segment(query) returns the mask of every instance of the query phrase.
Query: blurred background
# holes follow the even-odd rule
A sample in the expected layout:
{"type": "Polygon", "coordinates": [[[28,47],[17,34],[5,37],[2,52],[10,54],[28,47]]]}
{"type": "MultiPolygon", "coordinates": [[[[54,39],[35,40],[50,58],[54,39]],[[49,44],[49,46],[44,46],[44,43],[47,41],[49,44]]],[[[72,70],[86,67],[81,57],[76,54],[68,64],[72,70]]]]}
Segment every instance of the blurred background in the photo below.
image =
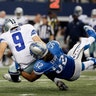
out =
{"type": "MultiPolygon", "coordinates": [[[[96,0],[0,0],[0,33],[1,35],[4,31],[2,29],[6,18],[14,18],[18,23],[21,27],[24,24],[32,24],[35,28],[38,34],[42,40],[46,43],[51,40],[57,40],[60,44],[65,53],[67,54],[67,53],[73,46],[77,42],[87,37],[87,35],[83,28],[84,25],[88,25],[92,26],[96,31],[96,0]]],[[[6,51],[4,56],[1,62],[0,66],[6,65],[10,65],[12,61],[10,58],[11,57],[11,53],[9,49],[9,47],[6,51]]],[[[89,56],[96,57],[96,43],[94,43],[90,48],[84,52],[84,60],[85,58],[86,57],[91,57],[89,56]]]]}

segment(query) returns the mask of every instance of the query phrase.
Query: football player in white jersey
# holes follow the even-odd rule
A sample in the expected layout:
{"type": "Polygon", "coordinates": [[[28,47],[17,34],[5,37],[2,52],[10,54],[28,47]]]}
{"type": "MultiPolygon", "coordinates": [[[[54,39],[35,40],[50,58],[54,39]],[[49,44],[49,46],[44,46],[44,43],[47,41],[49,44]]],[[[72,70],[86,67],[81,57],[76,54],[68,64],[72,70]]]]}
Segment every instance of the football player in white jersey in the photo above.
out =
{"type": "MultiPolygon", "coordinates": [[[[31,71],[33,64],[31,64],[35,62],[35,58],[31,55],[30,56],[30,52],[29,47],[32,42],[36,41],[40,41],[42,42],[38,35],[37,34],[33,26],[29,24],[23,25],[24,26],[19,26],[14,19],[8,19],[5,21],[4,28],[4,32],[6,32],[1,35],[0,36],[0,61],[2,57],[6,48],[7,48],[8,45],[9,47],[12,52],[14,61],[15,61],[14,64],[10,65],[13,66],[17,63],[20,64],[21,68],[27,70],[28,70],[28,71],[30,74],[30,69],[31,71]],[[28,68],[28,66],[30,66],[29,69],[28,68]]],[[[19,80],[17,79],[16,81],[16,77],[13,81],[14,81],[14,82],[19,80]]],[[[12,73],[15,70],[11,70],[12,73]]],[[[18,65],[17,68],[18,70],[18,65]]]]}
{"type": "MultiPolygon", "coordinates": [[[[84,23],[87,24],[88,22],[88,16],[84,14],[83,15],[83,10],[81,6],[76,6],[74,9],[74,10],[73,14],[77,15],[79,20],[80,20],[84,23]]],[[[69,22],[73,21],[73,18],[71,14],[69,17],[69,22]]]]}
{"type": "Polygon", "coordinates": [[[24,13],[22,8],[21,7],[17,7],[15,10],[14,14],[15,14],[14,20],[15,19],[17,21],[20,26],[24,24],[27,24],[28,22],[28,18],[24,16],[23,17],[23,13],[24,13]]]}

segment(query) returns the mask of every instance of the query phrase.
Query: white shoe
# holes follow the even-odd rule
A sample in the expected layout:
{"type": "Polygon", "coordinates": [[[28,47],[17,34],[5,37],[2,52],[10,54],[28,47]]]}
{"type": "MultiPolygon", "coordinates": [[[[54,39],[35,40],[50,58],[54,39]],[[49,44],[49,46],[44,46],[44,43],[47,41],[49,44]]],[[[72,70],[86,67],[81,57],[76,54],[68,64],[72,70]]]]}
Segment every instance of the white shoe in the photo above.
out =
{"type": "MultiPolygon", "coordinates": [[[[9,81],[14,82],[11,78],[10,74],[7,73],[3,75],[3,77],[4,79],[9,81]]],[[[21,82],[21,79],[20,76],[17,82],[21,82]]]]}
{"type": "Polygon", "coordinates": [[[9,81],[12,81],[10,74],[7,73],[3,75],[3,78],[9,81]]]}

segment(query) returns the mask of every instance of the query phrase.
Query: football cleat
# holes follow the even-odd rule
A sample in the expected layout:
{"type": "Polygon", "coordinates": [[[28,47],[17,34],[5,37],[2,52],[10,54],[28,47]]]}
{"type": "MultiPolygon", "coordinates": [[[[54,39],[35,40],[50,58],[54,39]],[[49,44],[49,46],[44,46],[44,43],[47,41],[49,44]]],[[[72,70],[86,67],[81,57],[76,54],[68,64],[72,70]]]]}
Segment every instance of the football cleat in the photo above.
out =
{"type": "MultiPolygon", "coordinates": [[[[3,77],[4,79],[9,81],[14,82],[11,78],[10,74],[7,73],[3,75],[3,77]]],[[[21,79],[20,76],[17,82],[21,82],[21,79]]]]}
{"type": "Polygon", "coordinates": [[[67,91],[68,90],[68,86],[66,85],[65,84],[65,83],[61,81],[57,81],[57,83],[56,84],[60,91],[61,89],[63,92],[63,90],[67,91]]]}

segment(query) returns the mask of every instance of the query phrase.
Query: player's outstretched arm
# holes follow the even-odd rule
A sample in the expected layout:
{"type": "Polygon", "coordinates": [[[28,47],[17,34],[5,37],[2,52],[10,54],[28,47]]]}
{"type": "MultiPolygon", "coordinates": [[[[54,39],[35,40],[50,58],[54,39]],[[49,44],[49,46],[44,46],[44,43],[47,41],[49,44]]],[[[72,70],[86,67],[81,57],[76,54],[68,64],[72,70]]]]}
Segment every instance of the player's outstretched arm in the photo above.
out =
{"type": "Polygon", "coordinates": [[[40,78],[41,76],[42,75],[37,75],[33,72],[30,74],[26,73],[28,72],[22,71],[21,74],[24,78],[31,82],[32,82],[40,78]]]}

